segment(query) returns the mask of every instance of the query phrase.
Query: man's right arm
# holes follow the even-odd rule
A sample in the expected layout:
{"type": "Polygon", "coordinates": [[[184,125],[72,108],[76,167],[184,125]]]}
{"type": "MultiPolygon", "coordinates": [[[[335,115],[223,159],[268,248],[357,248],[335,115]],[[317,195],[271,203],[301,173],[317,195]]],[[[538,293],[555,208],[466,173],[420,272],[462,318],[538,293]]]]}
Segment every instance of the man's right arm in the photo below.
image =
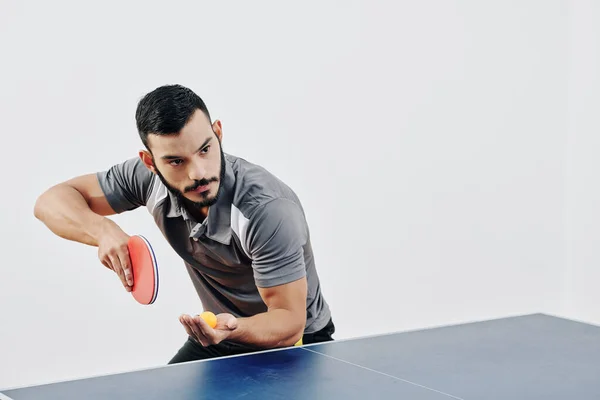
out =
{"type": "Polygon", "coordinates": [[[104,230],[115,222],[105,217],[116,213],[109,203],[100,186],[96,174],[88,174],[57,184],[46,191],[37,199],[34,209],[34,216],[41,221],[55,234],[66,239],[97,247],[104,230]]]}
{"type": "Polygon", "coordinates": [[[127,291],[131,291],[132,281],[127,244],[129,237],[116,223],[107,217],[125,211],[134,209],[146,203],[153,180],[153,174],[137,159],[130,159],[103,172],[79,176],[53,186],[38,197],[34,209],[34,216],[44,223],[53,233],[63,238],[92,246],[98,247],[98,256],[102,264],[117,273],[127,291]]]}

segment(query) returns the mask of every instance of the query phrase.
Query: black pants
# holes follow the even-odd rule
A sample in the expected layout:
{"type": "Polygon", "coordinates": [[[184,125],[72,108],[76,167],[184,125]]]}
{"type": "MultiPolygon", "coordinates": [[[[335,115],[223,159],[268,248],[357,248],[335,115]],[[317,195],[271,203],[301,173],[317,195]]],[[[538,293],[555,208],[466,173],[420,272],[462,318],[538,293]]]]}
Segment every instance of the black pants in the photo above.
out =
{"type": "MultiPolygon", "coordinates": [[[[262,350],[227,341],[222,342],[217,345],[213,345],[205,347],[189,336],[187,340],[168,364],[174,364],[184,362],[227,356],[256,352],[262,350]]],[[[303,344],[308,344],[324,342],[333,340],[332,336],[336,330],[332,320],[330,319],[327,325],[321,330],[311,334],[305,334],[303,337],[303,344]]]]}

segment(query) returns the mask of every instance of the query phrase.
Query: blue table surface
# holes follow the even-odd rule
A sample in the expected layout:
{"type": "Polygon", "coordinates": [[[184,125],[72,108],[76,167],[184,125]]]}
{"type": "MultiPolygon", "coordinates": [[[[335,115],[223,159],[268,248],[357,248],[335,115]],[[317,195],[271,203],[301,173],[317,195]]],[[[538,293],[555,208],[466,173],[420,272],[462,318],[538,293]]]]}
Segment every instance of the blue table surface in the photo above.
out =
{"type": "Polygon", "coordinates": [[[600,399],[600,327],[541,314],[535,314],[451,326],[347,340],[205,361],[198,361],[124,373],[1,391],[0,399],[139,399],[368,399],[412,399],[416,400],[459,399],[527,399],[531,400],[542,399],[600,399]]]}

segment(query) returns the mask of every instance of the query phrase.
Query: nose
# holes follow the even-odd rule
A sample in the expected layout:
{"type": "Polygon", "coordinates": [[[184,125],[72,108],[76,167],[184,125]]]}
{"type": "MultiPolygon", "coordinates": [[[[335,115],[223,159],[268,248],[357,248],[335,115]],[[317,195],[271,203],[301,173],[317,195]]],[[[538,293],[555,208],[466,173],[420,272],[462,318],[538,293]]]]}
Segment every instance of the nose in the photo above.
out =
{"type": "Polygon", "coordinates": [[[190,168],[188,173],[190,179],[195,181],[200,180],[204,178],[206,174],[206,170],[203,164],[200,160],[195,160],[194,162],[189,164],[190,168]]]}

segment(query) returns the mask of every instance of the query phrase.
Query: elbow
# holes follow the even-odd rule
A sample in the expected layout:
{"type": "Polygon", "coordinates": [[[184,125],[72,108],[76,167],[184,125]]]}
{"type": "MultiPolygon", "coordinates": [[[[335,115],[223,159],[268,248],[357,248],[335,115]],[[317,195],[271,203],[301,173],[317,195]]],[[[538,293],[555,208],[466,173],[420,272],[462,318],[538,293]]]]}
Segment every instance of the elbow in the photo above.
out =
{"type": "Polygon", "coordinates": [[[50,188],[45,191],[37,197],[36,201],[33,208],[33,214],[35,218],[41,221],[45,218],[46,210],[48,206],[49,198],[51,195],[54,188],[50,188]]]}
{"type": "Polygon", "coordinates": [[[280,341],[279,346],[282,347],[290,347],[296,345],[303,337],[305,328],[306,320],[305,318],[298,318],[290,327],[290,332],[284,339],[280,341]]]}
{"type": "Polygon", "coordinates": [[[44,193],[37,198],[33,208],[33,214],[36,219],[41,220],[43,219],[44,213],[44,203],[45,198],[44,193]]]}
{"type": "Polygon", "coordinates": [[[302,338],[303,338],[304,330],[300,330],[302,331],[298,332],[294,335],[288,340],[286,341],[285,346],[286,347],[290,347],[294,346],[299,343],[302,338]]]}
{"type": "Polygon", "coordinates": [[[48,214],[48,209],[50,209],[53,200],[52,198],[58,190],[60,190],[63,184],[58,184],[49,188],[39,195],[36,200],[33,209],[33,214],[35,218],[43,222],[49,213],[48,214]]]}

